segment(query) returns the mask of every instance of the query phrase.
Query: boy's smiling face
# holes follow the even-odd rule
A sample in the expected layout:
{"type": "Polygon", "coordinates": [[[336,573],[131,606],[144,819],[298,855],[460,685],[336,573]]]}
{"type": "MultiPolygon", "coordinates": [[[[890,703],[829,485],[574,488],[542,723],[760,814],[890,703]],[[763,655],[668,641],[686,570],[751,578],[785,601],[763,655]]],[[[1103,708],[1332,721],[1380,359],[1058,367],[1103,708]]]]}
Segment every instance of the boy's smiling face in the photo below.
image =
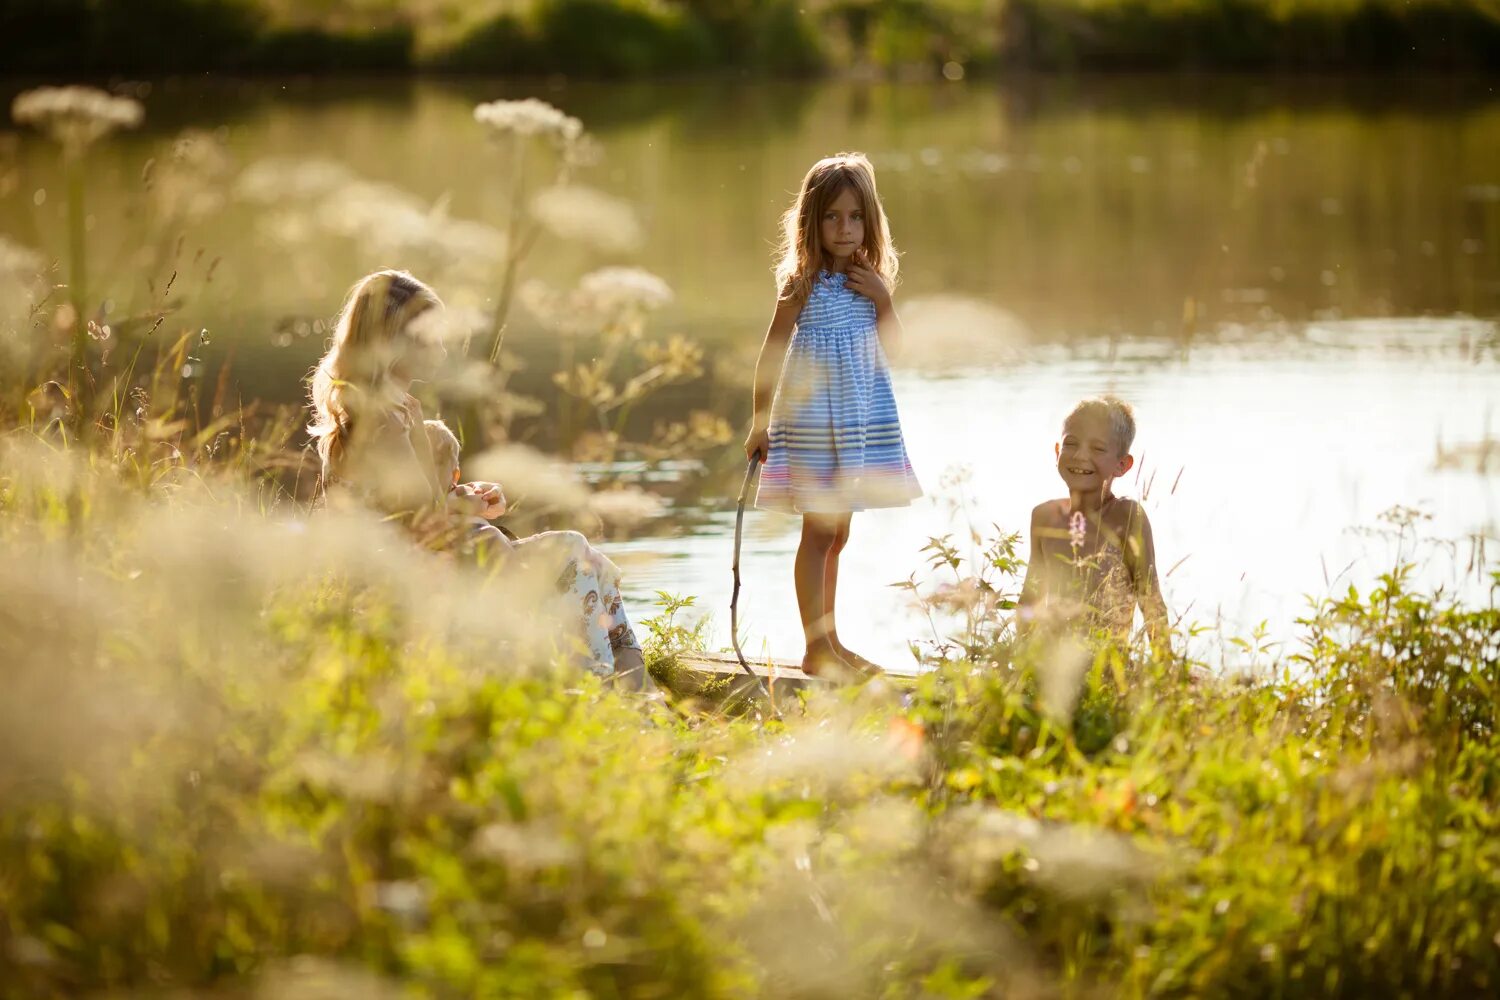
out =
{"type": "Polygon", "coordinates": [[[1107,418],[1100,414],[1080,413],[1069,419],[1064,425],[1062,441],[1054,446],[1058,473],[1071,491],[1087,491],[1107,488],[1113,479],[1126,473],[1133,465],[1133,457],[1120,452],[1107,418]]]}

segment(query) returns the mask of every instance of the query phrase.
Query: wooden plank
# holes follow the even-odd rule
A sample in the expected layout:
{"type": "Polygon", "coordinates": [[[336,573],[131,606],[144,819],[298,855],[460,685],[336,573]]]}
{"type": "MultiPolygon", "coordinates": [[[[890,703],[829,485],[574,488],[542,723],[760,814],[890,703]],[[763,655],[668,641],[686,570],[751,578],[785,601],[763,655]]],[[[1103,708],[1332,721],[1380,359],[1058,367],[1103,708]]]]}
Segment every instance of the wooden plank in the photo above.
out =
{"type": "MultiPolygon", "coordinates": [[[[712,700],[758,695],[762,683],[778,698],[808,688],[827,689],[836,685],[831,679],[805,674],[795,661],[765,657],[747,660],[758,681],[749,679],[733,652],[694,652],[679,655],[670,676],[669,687],[679,695],[707,697],[712,700]]],[[[913,675],[885,674],[879,682],[900,690],[910,690],[915,679],[913,675]]]]}
{"type": "MultiPolygon", "coordinates": [[[[795,662],[770,658],[755,659],[747,658],[753,672],[766,681],[798,688],[809,685],[830,685],[829,680],[805,674],[795,662]]],[[[711,677],[745,677],[744,669],[733,653],[694,652],[679,656],[678,664],[681,668],[711,677]]]]}

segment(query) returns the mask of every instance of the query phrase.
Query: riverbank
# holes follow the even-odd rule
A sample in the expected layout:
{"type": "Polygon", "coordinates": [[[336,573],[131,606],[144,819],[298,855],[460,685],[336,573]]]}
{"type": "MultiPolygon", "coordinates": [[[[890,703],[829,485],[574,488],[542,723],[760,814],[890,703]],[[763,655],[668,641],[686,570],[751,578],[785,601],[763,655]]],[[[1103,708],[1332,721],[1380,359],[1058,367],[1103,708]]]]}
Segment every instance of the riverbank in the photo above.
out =
{"type": "Polygon", "coordinates": [[[921,0],[887,4],[766,2],[725,7],[693,0],[649,4],[638,0],[544,0],[528,5],[438,2],[423,5],[357,0],[320,5],[313,14],[274,0],[12,0],[0,14],[0,64],[9,74],[138,75],[208,72],[254,73],[445,72],[521,77],[640,78],[716,73],[772,77],[849,71],[946,76],[1037,70],[1123,70],[1296,73],[1359,72],[1489,73],[1500,67],[1500,14],[1480,0],[1354,0],[1342,4],[1313,0],[1125,0],[988,0],[960,4],[921,0]]]}

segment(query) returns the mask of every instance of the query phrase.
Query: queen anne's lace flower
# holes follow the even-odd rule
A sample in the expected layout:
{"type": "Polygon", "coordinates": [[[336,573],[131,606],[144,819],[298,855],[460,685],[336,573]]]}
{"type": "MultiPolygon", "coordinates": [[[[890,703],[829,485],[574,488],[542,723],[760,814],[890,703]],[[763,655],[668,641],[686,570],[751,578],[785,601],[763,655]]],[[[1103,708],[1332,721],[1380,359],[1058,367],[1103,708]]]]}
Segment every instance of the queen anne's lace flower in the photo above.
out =
{"type": "Polygon", "coordinates": [[[35,281],[46,266],[46,259],[41,253],[10,240],[0,234],[0,281],[13,282],[20,284],[25,284],[35,281]]]}
{"type": "Polygon", "coordinates": [[[170,154],[149,175],[149,185],[162,211],[169,217],[179,217],[189,221],[200,220],[218,211],[225,202],[226,182],[234,165],[223,143],[211,133],[190,129],[173,142],[170,154]]]}
{"type": "Polygon", "coordinates": [[[241,175],[234,191],[240,199],[274,208],[260,220],[267,235],[277,242],[293,246],[303,244],[324,232],[353,240],[370,261],[398,260],[425,271],[440,270],[446,284],[470,287],[489,280],[506,253],[506,236],[494,227],[476,221],[451,218],[445,198],[433,204],[399,187],[366,179],[336,161],[274,158],[253,163],[241,175]]]}
{"type": "Polygon", "coordinates": [[[581,140],[585,134],[581,121],[536,98],[527,98],[522,100],[498,100],[478,105],[474,112],[475,119],[497,135],[539,136],[547,138],[562,148],[581,140]]]}
{"type": "Polygon", "coordinates": [[[559,333],[575,334],[596,333],[614,324],[639,318],[643,313],[663,307],[672,300],[673,294],[667,283],[652,273],[638,268],[612,267],[594,271],[584,276],[575,289],[561,294],[539,279],[527,282],[519,289],[522,304],[547,327],[559,333]]]}
{"type": "Polygon", "coordinates": [[[559,152],[564,163],[571,167],[588,166],[598,161],[599,146],[584,129],[581,121],[536,98],[521,100],[498,100],[478,105],[474,112],[475,119],[497,139],[538,138],[551,143],[559,152]]]}
{"type": "Polygon", "coordinates": [[[652,311],[669,304],[674,296],[671,289],[663,279],[643,269],[631,267],[608,267],[591,272],[579,281],[578,292],[606,311],[627,310],[652,311]]]}
{"type": "Polygon", "coordinates": [[[12,117],[17,124],[28,125],[46,132],[57,141],[70,148],[81,148],[120,128],[138,127],[144,118],[144,110],[140,102],[132,98],[116,96],[95,88],[82,86],[44,87],[22,92],[12,103],[12,117]]]}
{"type": "Polygon", "coordinates": [[[597,190],[579,185],[564,185],[543,190],[532,201],[532,211],[537,220],[556,236],[585,243],[608,253],[622,253],[635,249],[642,240],[641,227],[632,208],[628,203],[597,190]]]}
{"type": "Polygon", "coordinates": [[[358,175],[341,163],[330,160],[310,158],[272,157],[254,163],[242,172],[236,184],[236,196],[250,201],[272,206],[284,204],[287,200],[312,200],[327,197],[341,188],[359,181],[358,175]]]}

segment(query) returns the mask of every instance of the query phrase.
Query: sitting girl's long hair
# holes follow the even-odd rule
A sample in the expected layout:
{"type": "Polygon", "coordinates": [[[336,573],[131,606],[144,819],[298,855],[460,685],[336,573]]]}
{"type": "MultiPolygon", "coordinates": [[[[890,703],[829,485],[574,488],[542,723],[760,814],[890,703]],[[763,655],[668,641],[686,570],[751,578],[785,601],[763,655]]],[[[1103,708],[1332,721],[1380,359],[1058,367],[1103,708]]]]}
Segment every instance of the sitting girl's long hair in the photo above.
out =
{"type": "Polygon", "coordinates": [[[862,249],[866,262],[893,287],[899,271],[898,255],[890,236],[888,222],[878,195],[872,163],[861,153],[841,153],[817,162],[807,173],[796,201],[782,216],[782,234],[775,271],[779,298],[805,303],[819,269],[826,265],[821,249],[820,220],[830,204],[846,189],[854,190],[864,215],[865,237],[862,249]]]}
{"type": "Polygon", "coordinates": [[[412,321],[429,310],[441,307],[441,301],[428,286],[404,271],[379,270],[361,279],[351,288],[337,320],[331,344],[309,378],[312,419],[307,431],[317,444],[325,487],[336,472],[343,455],[355,416],[379,407],[394,409],[400,405],[400,398],[383,399],[391,367],[410,346],[402,342],[412,321]]]}

